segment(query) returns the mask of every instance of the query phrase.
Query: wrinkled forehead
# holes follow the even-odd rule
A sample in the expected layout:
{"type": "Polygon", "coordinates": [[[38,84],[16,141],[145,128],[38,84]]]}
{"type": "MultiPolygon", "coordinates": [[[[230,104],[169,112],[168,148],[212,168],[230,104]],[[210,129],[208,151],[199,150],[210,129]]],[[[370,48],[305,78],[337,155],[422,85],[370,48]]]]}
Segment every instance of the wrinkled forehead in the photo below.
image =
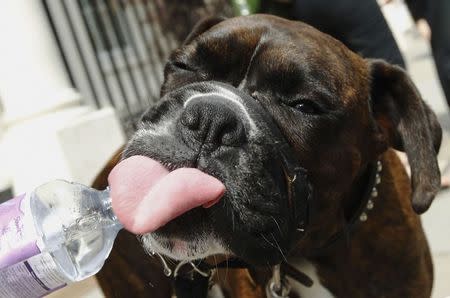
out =
{"type": "Polygon", "coordinates": [[[258,76],[274,83],[270,87],[277,86],[284,92],[296,93],[301,86],[310,85],[326,88],[329,92],[338,93],[344,98],[349,98],[352,93],[361,93],[362,89],[366,89],[368,80],[368,72],[367,65],[363,59],[346,48],[343,44],[331,37],[301,22],[296,22],[270,16],[255,15],[226,20],[218,24],[200,36],[190,47],[204,60],[197,63],[205,62],[205,57],[210,57],[209,62],[213,61],[216,68],[222,70],[232,69],[233,73],[242,75],[248,71],[247,67],[251,64],[257,66],[258,76]]]}

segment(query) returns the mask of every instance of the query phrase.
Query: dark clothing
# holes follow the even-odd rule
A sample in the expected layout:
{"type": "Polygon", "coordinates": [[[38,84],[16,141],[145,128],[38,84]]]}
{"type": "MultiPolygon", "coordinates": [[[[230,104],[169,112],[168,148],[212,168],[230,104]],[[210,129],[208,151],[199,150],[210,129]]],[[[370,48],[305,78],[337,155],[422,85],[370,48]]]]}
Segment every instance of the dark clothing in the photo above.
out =
{"type": "Polygon", "coordinates": [[[432,51],[436,66],[437,72],[448,104],[450,107],[450,0],[406,0],[406,3],[415,21],[422,19],[427,20],[431,30],[431,43],[432,51]]]}
{"type": "Polygon", "coordinates": [[[294,4],[294,12],[296,19],[303,21],[313,26],[322,31],[331,35],[342,42],[353,51],[367,58],[378,58],[383,59],[391,63],[405,67],[403,58],[376,0],[340,0],[336,1],[324,0],[296,0],[294,4]]]}
{"type": "Polygon", "coordinates": [[[428,17],[427,19],[431,29],[431,44],[434,58],[439,78],[448,104],[450,107],[450,0],[430,0],[429,3],[428,17]]]}
{"type": "MultiPolygon", "coordinates": [[[[322,31],[331,35],[342,42],[352,50],[367,58],[381,58],[391,63],[406,67],[403,58],[376,0],[340,0],[336,1],[324,0],[294,0],[294,15],[296,19],[306,22],[322,31]]],[[[406,0],[409,9],[415,20],[422,18],[426,19],[430,25],[431,31],[431,45],[438,74],[447,102],[450,107],[450,0],[406,0]]]]}

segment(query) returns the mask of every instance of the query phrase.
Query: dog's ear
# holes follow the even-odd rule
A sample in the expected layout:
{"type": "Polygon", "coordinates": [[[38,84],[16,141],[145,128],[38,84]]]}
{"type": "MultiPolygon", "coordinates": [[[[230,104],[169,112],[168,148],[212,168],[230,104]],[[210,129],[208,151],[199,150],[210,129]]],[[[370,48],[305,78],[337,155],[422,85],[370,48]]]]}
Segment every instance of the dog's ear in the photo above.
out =
{"type": "Polygon", "coordinates": [[[219,16],[214,16],[212,17],[208,17],[204,18],[197,23],[193,28],[185,40],[184,39],[183,45],[189,44],[189,43],[201,34],[205,32],[215,25],[225,20],[227,18],[219,16]]]}
{"type": "Polygon", "coordinates": [[[412,206],[416,213],[420,214],[426,211],[440,188],[440,174],[436,156],[439,150],[442,136],[442,131],[435,115],[422,99],[414,84],[403,69],[380,60],[368,60],[371,73],[371,107],[376,121],[381,132],[391,147],[406,152],[411,168],[411,180],[413,193],[412,200],[412,206]]]}

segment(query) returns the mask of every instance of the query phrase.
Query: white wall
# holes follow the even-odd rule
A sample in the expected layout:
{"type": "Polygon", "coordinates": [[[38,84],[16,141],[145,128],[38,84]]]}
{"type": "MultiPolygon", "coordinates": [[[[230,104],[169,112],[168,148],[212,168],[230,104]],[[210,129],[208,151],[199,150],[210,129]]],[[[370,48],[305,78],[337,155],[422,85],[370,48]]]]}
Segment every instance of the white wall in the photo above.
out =
{"type": "Polygon", "coordinates": [[[0,48],[0,95],[4,106],[3,119],[3,136],[0,145],[0,162],[1,168],[0,183],[6,184],[10,181],[16,193],[27,191],[49,180],[59,178],[89,184],[108,159],[125,141],[124,135],[114,110],[108,108],[98,111],[81,104],[81,94],[71,86],[47,17],[40,1],[16,0],[1,0],[0,5],[0,37],[2,41],[0,48]]]}
{"type": "Polygon", "coordinates": [[[5,128],[3,122],[3,114],[1,98],[0,99],[0,191],[4,190],[9,188],[11,184],[10,178],[10,174],[9,174],[5,164],[7,163],[5,161],[6,157],[3,142],[3,137],[5,130],[5,128]]]}

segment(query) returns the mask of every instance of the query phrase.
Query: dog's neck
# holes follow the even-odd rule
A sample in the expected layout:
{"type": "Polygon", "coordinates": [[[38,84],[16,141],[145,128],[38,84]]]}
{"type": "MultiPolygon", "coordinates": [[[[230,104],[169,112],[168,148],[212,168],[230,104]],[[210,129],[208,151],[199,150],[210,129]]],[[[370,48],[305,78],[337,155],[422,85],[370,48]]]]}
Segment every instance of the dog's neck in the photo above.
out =
{"type": "MultiPolygon", "coordinates": [[[[312,239],[318,236],[316,240],[309,243],[301,250],[304,257],[314,257],[327,255],[330,250],[331,252],[337,243],[343,244],[350,238],[352,233],[359,225],[363,224],[368,219],[371,210],[376,202],[376,198],[378,194],[377,187],[381,180],[381,173],[382,167],[381,162],[373,162],[368,164],[365,168],[361,170],[350,187],[351,191],[342,195],[340,199],[343,203],[343,207],[339,209],[329,209],[325,212],[329,214],[334,214],[334,216],[324,217],[328,219],[327,229],[316,229],[312,227],[312,239]]],[[[314,218],[311,220],[317,222],[314,218]]]]}

